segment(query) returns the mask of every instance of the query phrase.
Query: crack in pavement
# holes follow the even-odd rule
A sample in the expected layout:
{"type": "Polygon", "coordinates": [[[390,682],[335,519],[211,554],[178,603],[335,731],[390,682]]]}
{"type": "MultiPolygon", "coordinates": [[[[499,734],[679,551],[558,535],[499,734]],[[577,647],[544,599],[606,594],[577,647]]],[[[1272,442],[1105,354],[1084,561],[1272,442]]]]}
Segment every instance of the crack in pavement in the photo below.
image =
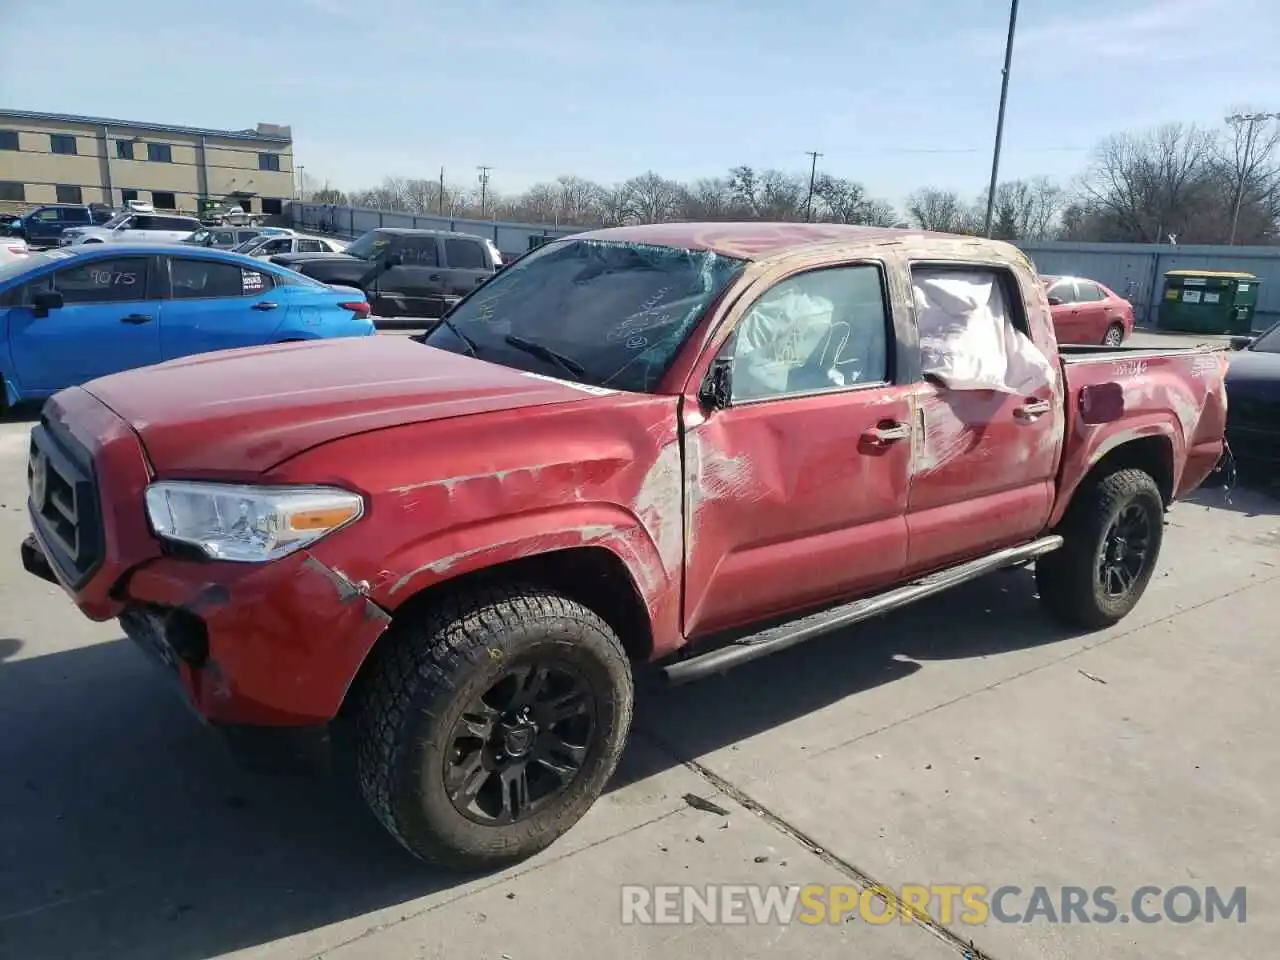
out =
{"type": "MultiPolygon", "coordinates": [[[[969,960],[995,960],[990,955],[926,913],[912,906],[901,904],[891,890],[858,866],[827,850],[797,826],[697,760],[686,756],[660,734],[649,728],[638,727],[633,731],[702,779],[717,791],[758,816],[772,828],[796,842],[822,861],[847,877],[862,889],[871,891],[887,908],[894,907],[949,946],[960,952],[969,960]]],[[[1234,596],[1245,591],[1280,580],[1279,575],[1255,581],[1150,621],[1082,646],[1049,662],[1025,669],[948,700],[815,753],[815,757],[847,746],[993,689],[1012,681],[1064,663],[1084,653],[1234,596]]]]}
{"type": "Polygon", "coordinates": [[[962,953],[966,960],[996,960],[972,942],[964,939],[917,907],[901,903],[888,887],[854,864],[826,849],[798,827],[698,761],[684,756],[662,736],[649,729],[635,728],[634,734],[642,737],[720,792],[760,818],[773,829],[799,844],[823,862],[854,882],[862,890],[869,891],[885,905],[886,909],[893,908],[949,946],[962,953]]]}

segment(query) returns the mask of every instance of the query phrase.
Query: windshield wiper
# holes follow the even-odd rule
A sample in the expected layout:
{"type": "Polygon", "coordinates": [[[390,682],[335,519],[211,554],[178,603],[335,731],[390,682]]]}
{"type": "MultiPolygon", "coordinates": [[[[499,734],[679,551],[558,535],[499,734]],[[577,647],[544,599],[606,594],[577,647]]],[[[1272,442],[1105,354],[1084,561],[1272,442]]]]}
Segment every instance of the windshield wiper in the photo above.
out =
{"type": "Polygon", "coordinates": [[[576,361],[538,342],[526,339],[522,337],[508,334],[503,338],[506,343],[529,354],[557,365],[574,377],[583,377],[586,371],[584,367],[576,361]]]}
{"type": "MultiPolygon", "coordinates": [[[[479,355],[478,348],[475,341],[461,331],[456,324],[446,317],[443,316],[439,318],[441,324],[445,326],[466,347],[470,355],[474,358],[479,359],[479,355]]],[[[425,343],[426,334],[423,334],[420,342],[425,343]]]]}

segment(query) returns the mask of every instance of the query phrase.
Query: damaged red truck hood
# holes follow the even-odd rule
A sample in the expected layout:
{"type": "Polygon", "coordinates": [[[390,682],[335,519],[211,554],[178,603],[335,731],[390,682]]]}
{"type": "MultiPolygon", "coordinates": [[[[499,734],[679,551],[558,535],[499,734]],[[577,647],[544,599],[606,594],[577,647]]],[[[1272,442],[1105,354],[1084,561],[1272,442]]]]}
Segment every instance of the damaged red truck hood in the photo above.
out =
{"type": "Polygon", "coordinates": [[[588,394],[570,384],[429,347],[400,336],[373,336],[234,350],[194,356],[91,381],[83,388],[123,418],[138,434],[158,475],[192,473],[205,476],[261,473],[311,447],[358,433],[413,423],[513,408],[585,399],[588,394]]]}

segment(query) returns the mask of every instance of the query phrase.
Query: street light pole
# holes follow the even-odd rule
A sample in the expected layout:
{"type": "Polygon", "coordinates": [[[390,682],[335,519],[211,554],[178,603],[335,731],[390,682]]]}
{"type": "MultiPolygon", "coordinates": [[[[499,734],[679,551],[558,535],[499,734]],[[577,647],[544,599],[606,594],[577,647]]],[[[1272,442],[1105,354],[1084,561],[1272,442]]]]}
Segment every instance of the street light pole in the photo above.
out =
{"type": "Polygon", "coordinates": [[[809,151],[805,152],[811,157],[811,174],[807,199],[806,204],[806,222],[811,222],[812,218],[812,202],[815,188],[816,176],[816,161],[824,155],[816,151],[809,151]]]}
{"type": "Polygon", "coordinates": [[[1011,0],[1009,23],[1006,45],[1000,97],[991,171],[985,216],[984,233],[986,237],[991,237],[994,206],[998,175],[1004,122],[1018,7],[1018,0],[1011,0]]]}
{"type": "Polygon", "coordinates": [[[1280,113],[1255,113],[1251,114],[1234,114],[1226,118],[1226,122],[1235,127],[1247,124],[1249,129],[1245,135],[1244,154],[1241,159],[1238,180],[1236,187],[1229,243],[1233,246],[1236,238],[1246,176],[1248,172],[1254,140],[1255,124],[1269,120],[1280,120],[1280,113]]]}

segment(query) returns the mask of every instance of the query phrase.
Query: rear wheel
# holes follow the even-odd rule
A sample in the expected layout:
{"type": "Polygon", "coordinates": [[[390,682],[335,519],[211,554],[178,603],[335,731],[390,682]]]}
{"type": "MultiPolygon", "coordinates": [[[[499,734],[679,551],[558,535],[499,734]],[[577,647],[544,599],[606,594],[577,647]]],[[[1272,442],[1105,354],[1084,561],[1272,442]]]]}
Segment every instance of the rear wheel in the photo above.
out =
{"type": "Polygon", "coordinates": [[[1065,539],[1061,548],[1036,560],[1036,579],[1042,601],[1060,619],[1075,626],[1097,629],[1116,623],[1134,608],[1150,581],[1162,544],[1164,503],[1155,480],[1143,470],[1125,469],[1107,476],[1088,489],[1078,493],[1058,531],[1065,539]]]}
{"type": "Polygon", "coordinates": [[[1113,347],[1122,345],[1124,339],[1124,326],[1119,323],[1115,323],[1109,326],[1104,336],[1104,345],[1113,347]]]}
{"type": "Polygon", "coordinates": [[[571,599],[537,586],[487,589],[443,599],[420,618],[396,624],[381,643],[357,704],[357,764],[362,792],[374,813],[398,841],[416,856],[460,869],[486,869],[521,860],[547,847],[586,813],[612,775],[626,742],[632,714],[633,690],[630,664],[617,637],[597,615],[571,599]]]}

